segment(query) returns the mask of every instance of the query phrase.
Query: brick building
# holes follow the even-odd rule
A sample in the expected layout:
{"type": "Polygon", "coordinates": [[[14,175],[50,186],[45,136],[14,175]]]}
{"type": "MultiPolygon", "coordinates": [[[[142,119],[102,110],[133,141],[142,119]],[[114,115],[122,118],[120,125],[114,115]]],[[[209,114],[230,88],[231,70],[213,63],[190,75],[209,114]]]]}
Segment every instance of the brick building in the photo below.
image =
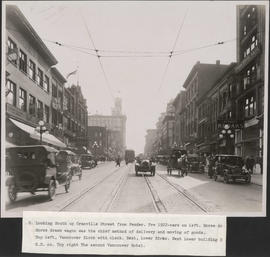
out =
{"type": "Polygon", "coordinates": [[[53,76],[51,67],[57,64],[57,60],[49,50],[38,35],[22,13],[15,5],[7,5],[6,10],[6,100],[6,140],[16,145],[35,144],[39,144],[39,135],[35,129],[38,125],[39,121],[44,121],[49,134],[43,134],[43,143],[49,144],[58,147],[63,147],[66,145],[52,134],[52,89],[51,85],[53,76]]]}
{"type": "Polygon", "coordinates": [[[236,97],[237,111],[236,115],[238,119],[243,119],[244,124],[244,128],[236,131],[236,153],[243,156],[250,155],[257,159],[261,159],[263,155],[263,138],[264,100],[264,83],[265,41],[265,6],[257,5],[239,5],[236,10],[237,24],[237,65],[235,70],[237,77],[237,84],[236,97]]]}
{"type": "Polygon", "coordinates": [[[196,150],[196,142],[198,138],[198,109],[197,102],[205,93],[212,85],[224,72],[229,65],[221,65],[219,60],[214,64],[208,64],[197,62],[193,67],[182,87],[186,89],[185,100],[185,107],[184,111],[180,114],[180,120],[185,121],[184,138],[184,145],[187,150],[191,151],[196,150]]]}

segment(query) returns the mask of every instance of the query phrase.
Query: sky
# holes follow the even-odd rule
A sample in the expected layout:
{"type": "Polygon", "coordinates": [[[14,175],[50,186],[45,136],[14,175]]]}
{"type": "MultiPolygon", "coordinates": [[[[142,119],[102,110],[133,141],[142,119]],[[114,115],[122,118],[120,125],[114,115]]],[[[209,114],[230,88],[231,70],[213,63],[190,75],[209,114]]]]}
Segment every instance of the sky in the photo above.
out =
{"type": "Polygon", "coordinates": [[[155,128],[160,113],[166,111],[166,104],[179,93],[186,78],[194,65],[198,61],[205,63],[215,63],[217,59],[223,64],[228,64],[236,61],[236,2],[232,1],[226,2],[194,2],[173,1],[143,2],[132,1],[108,2],[37,1],[29,2],[14,2],[20,9],[54,55],[58,61],[57,67],[64,76],[78,68],[78,74],[69,77],[68,84],[79,82],[84,96],[87,100],[88,114],[110,114],[113,103],[113,97],[120,94],[122,98],[123,112],[127,117],[126,132],[127,147],[134,149],[138,153],[144,150],[146,130],[155,128]],[[193,49],[184,53],[168,57],[170,51],[181,51],[193,49]],[[195,49],[208,45],[229,40],[225,44],[213,46],[207,48],[195,49]],[[111,56],[98,58],[93,51],[88,49],[98,49],[100,55],[111,56]],[[142,52],[139,57],[125,51],[142,52]],[[61,47],[49,41],[56,41],[66,45],[61,47]],[[123,51],[125,52],[108,52],[110,51],[123,51]],[[165,72],[168,63],[167,73],[165,72]],[[102,71],[103,67],[105,75],[102,71]]]}

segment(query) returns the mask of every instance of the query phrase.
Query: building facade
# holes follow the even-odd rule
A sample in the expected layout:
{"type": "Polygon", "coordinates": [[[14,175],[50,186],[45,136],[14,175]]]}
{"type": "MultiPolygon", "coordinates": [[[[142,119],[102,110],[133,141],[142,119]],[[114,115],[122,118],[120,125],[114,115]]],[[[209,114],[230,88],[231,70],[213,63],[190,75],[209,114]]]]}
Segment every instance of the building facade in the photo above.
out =
{"type": "Polygon", "coordinates": [[[40,121],[44,121],[44,124],[49,134],[44,134],[43,138],[43,142],[49,144],[59,147],[65,146],[60,140],[53,136],[52,117],[52,75],[51,67],[57,64],[57,60],[49,50],[38,35],[22,13],[15,5],[7,5],[6,8],[6,96],[6,140],[16,145],[35,144],[39,143],[39,136],[36,130],[40,121]]]}
{"type": "Polygon", "coordinates": [[[219,60],[215,64],[208,64],[197,62],[193,67],[182,87],[186,89],[185,100],[185,108],[181,115],[182,116],[181,120],[186,122],[185,128],[184,143],[184,147],[189,151],[197,151],[198,127],[198,107],[197,103],[198,99],[204,95],[211,87],[215,80],[217,80],[224,72],[229,65],[221,65],[219,60]]]}
{"type": "Polygon", "coordinates": [[[261,163],[262,163],[263,149],[263,144],[264,94],[264,85],[265,41],[265,7],[258,5],[239,5],[236,10],[237,22],[237,64],[236,68],[237,82],[236,99],[237,111],[236,115],[238,119],[242,119],[245,127],[236,131],[236,153],[243,156],[251,156],[261,163]]]}
{"type": "Polygon", "coordinates": [[[151,157],[155,154],[154,143],[156,139],[157,135],[157,130],[155,129],[149,129],[145,132],[147,133],[145,137],[145,144],[144,151],[144,155],[150,158],[151,157]]]}
{"type": "Polygon", "coordinates": [[[205,154],[213,153],[234,154],[235,150],[234,148],[235,132],[234,126],[239,125],[242,123],[236,120],[236,111],[235,100],[236,84],[234,71],[235,63],[231,63],[225,71],[223,75],[214,82],[210,89],[197,100],[198,110],[198,128],[197,151],[200,153],[207,153],[205,154]],[[231,127],[227,131],[223,129],[226,124],[231,127]]]}
{"type": "MultiPolygon", "coordinates": [[[[126,148],[126,119],[127,121],[126,115],[122,114],[122,107],[121,100],[118,96],[115,100],[115,104],[113,108],[112,109],[112,115],[99,115],[97,114],[88,116],[88,127],[104,127],[107,135],[106,134],[107,140],[107,145],[108,151],[110,151],[112,155],[116,156],[117,155],[123,155],[126,148]]],[[[88,138],[88,142],[90,142],[93,140],[90,138],[88,138]]]]}
{"type": "Polygon", "coordinates": [[[65,88],[64,91],[63,126],[63,132],[66,144],[72,148],[79,148],[88,147],[87,129],[88,131],[88,114],[86,100],[82,94],[81,87],[78,85],[74,85],[65,88]]]}

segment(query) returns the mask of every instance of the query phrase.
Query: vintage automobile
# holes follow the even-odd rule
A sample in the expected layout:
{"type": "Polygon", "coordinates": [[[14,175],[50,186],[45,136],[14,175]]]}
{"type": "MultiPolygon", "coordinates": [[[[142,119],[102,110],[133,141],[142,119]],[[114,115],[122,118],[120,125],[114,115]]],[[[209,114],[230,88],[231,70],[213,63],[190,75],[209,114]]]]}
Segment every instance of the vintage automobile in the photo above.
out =
{"type": "Polygon", "coordinates": [[[137,177],[139,173],[140,172],[144,173],[151,172],[149,173],[153,176],[155,176],[156,166],[156,164],[150,160],[146,159],[142,159],[144,160],[136,160],[135,165],[135,172],[137,177]]]}
{"type": "Polygon", "coordinates": [[[56,159],[57,157],[57,162],[60,170],[60,166],[61,168],[62,169],[70,169],[72,176],[78,176],[80,181],[82,177],[82,172],[80,160],[79,156],[77,155],[73,152],[69,150],[60,150],[57,154],[56,159]]]}
{"type": "Polygon", "coordinates": [[[62,169],[57,162],[56,158],[57,150],[51,147],[43,145],[33,145],[31,146],[20,146],[8,148],[6,149],[8,158],[7,163],[8,176],[6,180],[6,185],[8,188],[8,195],[11,202],[15,201],[19,192],[29,192],[33,194],[39,191],[47,191],[49,199],[53,200],[56,194],[56,190],[58,186],[64,186],[67,193],[69,191],[71,180],[71,174],[70,170],[62,169]]]}
{"type": "Polygon", "coordinates": [[[187,162],[188,172],[198,172],[203,173],[204,171],[204,165],[205,167],[202,157],[197,154],[188,154],[187,157],[187,162]]]}
{"type": "Polygon", "coordinates": [[[223,178],[224,183],[229,183],[231,179],[234,183],[236,180],[243,180],[247,183],[250,183],[251,179],[251,176],[248,170],[245,169],[243,160],[240,156],[220,154],[215,156],[215,163],[213,168],[214,178],[216,182],[219,176],[223,178]]]}
{"type": "Polygon", "coordinates": [[[96,163],[93,156],[90,154],[81,154],[80,158],[81,162],[81,168],[86,168],[86,167],[90,168],[94,168],[96,165],[96,163]]]}
{"type": "Polygon", "coordinates": [[[171,174],[175,171],[177,172],[179,176],[184,176],[184,174],[187,174],[187,163],[185,158],[181,156],[188,154],[187,153],[186,150],[173,148],[175,149],[171,149],[167,164],[167,171],[168,175],[173,175],[171,174]]]}

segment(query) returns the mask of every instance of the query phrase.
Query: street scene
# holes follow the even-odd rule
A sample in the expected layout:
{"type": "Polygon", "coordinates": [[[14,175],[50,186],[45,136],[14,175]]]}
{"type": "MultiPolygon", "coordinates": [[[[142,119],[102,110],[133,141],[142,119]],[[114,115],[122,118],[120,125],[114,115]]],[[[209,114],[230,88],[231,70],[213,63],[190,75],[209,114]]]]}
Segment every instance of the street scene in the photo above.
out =
{"type": "Polygon", "coordinates": [[[266,155],[267,107],[265,84],[268,75],[265,68],[267,57],[265,30],[269,29],[266,23],[266,6],[262,4],[213,3],[205,1],[201,3],[161,2],[157,3],[115,2],[104,4],[97,2],[76,3],[72,2],[52,3],[37,2],[5,3],[4,36],[2,43],[7,47],[2,59],[4,75],[2,79],[3,94],[2,121],[5,133],[2,137],[2,157],[1,184],[1,212],[3,217],[21,217],[24,211],[144,213],[192,214],[242,216],[263,216],[265,209],[266,174],[266,155]]]}
{"type": "Polygon", "coordinates": [[[15,203],[6,202],[6,211],[9,216],[22,215],[22,211],[27,210],[52,211],[107,212],[142,213],[161,213],[196,214],[219,214],[231,212],[256,212],[262,208],[262,187],[257,180],[248,186],[244,183],[240,182],[233,184],[225,184],[220,180],[216,182],[205,177],[199,174],[193,174],[180,178],[176,175],[168,176],[165,166],[158,165],[155,176],[147,174],[140,174],[136,176],[133,163],[126,165],[122,162],[120,167],[116,167],[114,162],[100,163],[97,168],[83,170],[82,181],[77,178],[73,179],[68,193],[66,193],[64,188],[58,188],[56,196],[53,201],[48,201],[48,197],[46,192],[38,192],[34,195],[27,193],[20,193],[15,203]],[[213,191],[218,191],[220,194],[213,194],[213,191]]]}

